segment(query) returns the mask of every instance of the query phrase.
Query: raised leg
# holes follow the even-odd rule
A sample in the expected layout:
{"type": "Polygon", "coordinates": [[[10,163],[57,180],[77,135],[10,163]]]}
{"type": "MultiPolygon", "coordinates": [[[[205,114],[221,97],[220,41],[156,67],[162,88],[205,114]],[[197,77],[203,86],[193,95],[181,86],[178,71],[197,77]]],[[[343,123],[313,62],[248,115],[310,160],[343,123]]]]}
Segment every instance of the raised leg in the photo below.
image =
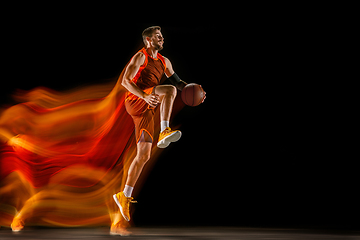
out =
{"type": "Polygon", "coordinates": [[[160,96],[161,100],[160,111],[160,115],[161,121],[168,121],[170,120],[171,112],[172,114],[173,103],[177,94],[177,92],[176,87],[175,87],[171,85],[160,85],[155,88],[155,94],[157,94],[160,96]]]}

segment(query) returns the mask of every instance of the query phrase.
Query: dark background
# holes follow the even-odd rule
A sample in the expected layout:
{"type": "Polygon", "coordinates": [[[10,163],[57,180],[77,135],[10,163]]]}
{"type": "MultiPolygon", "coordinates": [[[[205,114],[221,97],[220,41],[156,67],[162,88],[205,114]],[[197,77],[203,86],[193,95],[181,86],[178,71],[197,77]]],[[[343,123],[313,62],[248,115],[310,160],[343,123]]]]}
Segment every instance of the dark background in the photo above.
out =
{"type": "Polygon", "coordinates": [[[234,19],[220,19],[214,15],[195,17],[174,24],[167,21],[149,21],[150,17],[145,14],[138,18],[139,22],[118,18],[118,13],[96,9],[66,10],[59,12],[58,8],[50,7],[45,11],[38,12],[18,8],[4,23],[2,31],[2,53],[1,104],[8,105],[15,104],[10,95],[17,89],[28,90],[38,86],[45,86],[59,91],[108,81],[118,75],[129,60],[142,46],[141,33],[147,26],[160,25],[165,39],[164,50],[160,53],[170,59],[177,73],[184,81],[200,83],[208,94],[205,103],[197,107],[184,107],[173,119],[173,125],[181,124],[182,140],[165,150],[153,164],[140,192],[135,192],[138,203],[133,216],[135,225],[189,225],[321,227],[328,228],[359,228],[358,212],[357,158],[353,155],[355,144],[348,140],[348,133],[352,130],[347,109],[343,108],[340,99],[343,95],[333,84],[336,80],[323,75],[322,58],[327,56],[324,51],[327,21],[314,21],[310,23],[303,18],[293,17],[295,12],[239,15],[232,13],[234,19]]]}

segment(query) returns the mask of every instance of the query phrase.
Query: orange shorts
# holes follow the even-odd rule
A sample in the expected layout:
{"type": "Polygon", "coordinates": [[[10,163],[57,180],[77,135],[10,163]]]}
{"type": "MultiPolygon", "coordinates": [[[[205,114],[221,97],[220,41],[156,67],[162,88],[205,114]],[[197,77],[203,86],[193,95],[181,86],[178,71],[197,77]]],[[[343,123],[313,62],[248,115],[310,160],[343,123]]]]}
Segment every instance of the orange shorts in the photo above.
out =
{"type": "Polygon", "coordinates": [[[136,142],[138,143],[139,141],[144,142],[153,142],[154,128],[154,119],[155,111],[153,108],[149,108],[149,105],[143,100],[138,98],[137,100],[130,100],[128,98],[125,102],[125,106],[127,111],[131,116],[133,119],[135,126],[135,132],[136,142]]]}

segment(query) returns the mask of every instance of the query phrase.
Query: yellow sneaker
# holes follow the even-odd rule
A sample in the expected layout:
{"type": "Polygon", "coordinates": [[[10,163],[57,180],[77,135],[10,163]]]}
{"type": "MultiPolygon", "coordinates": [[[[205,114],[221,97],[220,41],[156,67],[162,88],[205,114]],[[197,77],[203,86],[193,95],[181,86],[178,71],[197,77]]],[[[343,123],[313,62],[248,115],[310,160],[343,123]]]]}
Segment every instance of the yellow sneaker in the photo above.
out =
{"type": "Polygon", "coordinates": [[[130,221],[130,214],[129,210],[130,206],[130,203],[137,203],[137,201],[133,201],[133,197],[126,197],[123,192],[119,192],[119,193],[113,195],[113,198],[116,203],[118,206],[122,215],[126,221],[130,221]]]}
{"type": "Polygon", "coordinates": [[[182,134],[181,131],[175,130],[177,131],[171,131],[171,128],[169,127],[168,126],[165,130],[160,133],[159,138],[157,145],[158,148],[164,148],[168,147],[168,146],[171,142],[175,142],[179,140],[180,139],[182,134]]]}
{"type": "Polygon", "coordinates": [[[22,219],[19,217],[14,217],[13,222],[12,220],[11,227],[13,232],[17,232],[21,231],[24,227],[24,223],[22,219]]]}

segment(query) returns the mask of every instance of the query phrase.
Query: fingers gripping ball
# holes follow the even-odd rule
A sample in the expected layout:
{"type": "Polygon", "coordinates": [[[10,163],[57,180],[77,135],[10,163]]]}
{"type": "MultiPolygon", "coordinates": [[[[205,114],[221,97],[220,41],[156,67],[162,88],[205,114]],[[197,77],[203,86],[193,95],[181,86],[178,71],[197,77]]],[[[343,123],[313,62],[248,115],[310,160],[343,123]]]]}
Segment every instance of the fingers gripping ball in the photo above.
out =
{"type": "Polygon", "coordinates": [[[205,97],[205,92],[201,86],[195,83],[190,83],[185,86],[181,93],[181,96],[182,100],[186,105],[191,106],[197,106],[204,101],[205,97]]]}

